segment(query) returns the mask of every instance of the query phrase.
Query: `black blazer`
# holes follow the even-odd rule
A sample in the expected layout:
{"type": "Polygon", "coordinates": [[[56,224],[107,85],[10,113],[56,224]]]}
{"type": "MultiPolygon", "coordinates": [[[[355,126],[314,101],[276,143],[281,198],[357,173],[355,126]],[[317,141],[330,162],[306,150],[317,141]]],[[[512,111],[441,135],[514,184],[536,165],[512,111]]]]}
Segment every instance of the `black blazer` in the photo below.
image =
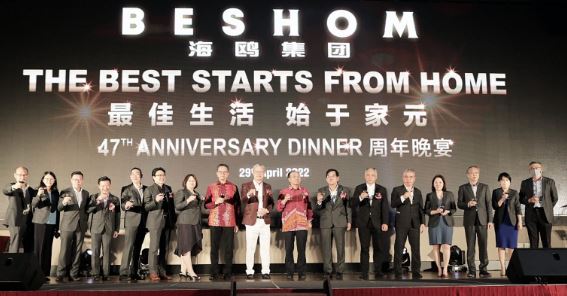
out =
{"type": "Polygon", "coordinates": [[[23,210],[25,210],[29,205],[30,207],[32,199],[37,193],[31,186],[27,186],[27,196],[25,195],[23,190],[18,188],[14,190],[12,187],[15,183],[13,182],[4,187],[3,192],[8,198],[8,206],[6,211],[5,224],[7,226],[25,226],[28,222],[28,217],[32,215],[31,211],[26,215],[23,214],[23,210]]]}
{"type": "MultiPolygon", "coordinates": [[[[558,200],[558,195],[554,180],[546,177],[542,177],[543,207],[548,223],[553,223],[554,217],[553,208],[558,200]]],[[[528,203],[528,199],[533,196],[533,181],[530,177],[529,179],[523,180],[521,184],[521,188],[519,193],[520,201],[522,204],[526,205],[525,210],[525,217],[526,221],[530,221],[534,219],[535,213],[534,204],[528,203]]]]}
{"type": "MultiPolygon", "coordinates": [[[[144,203],[143,196],[140,195],[134,184],[130,184],[121,188],[121,208],[124,213],[124,227],[127,228],[134,227],[145,226],[147,218],[147,212],[144,207],[144,203]],[[127,201],[131,201],[134,205],[128,210],[125,209],[125,205],[127,201]]],[[[142,186],[143,193],[147,190],[147,186],[143,185],[142,186]]]]}
{"type": "Polygon", "coordinates": [[[200,195],[197,191],[191,192],[186,189],[180,189],[175,193],[174,198],[175,209],[178,214],[177,219],[177,224],[184,224],[195,225],[200,224],[201,220],[201,210],[203,202],[200,195]],[[193,195],[197,198],[188,204],[186,201],[188,197],[193,195]]]}
{"type": "Polygon", "coordinates": [[[389,224],[389,212],[390,206],[387,197],[387,189],[378,184],[375,184],[375,192],[374,196],[364,199],[360,202],[360,196],[362,192],[367,190],[367,185],[364,183],[356,186],[352,198],[352,207],[356,215],[356,223],[358,227],[366,227],[369,220],[371,220],[373,227],[379,230],[382,224],[389,224]],[[372,206],[370,206],[369,198],[372,198],[372,206]]]}
{"type": "MultiPolygon", "coordinates": [[[[508,214],[512,225],[517,225],[517,215],[521,215],[521,206],[519,200],[519,196],[517,191],[509,189],[508,195],[508,214]]],[[[505,210],[503,203],[501,207],[498,206],[498,202],[502,196],[503,192],[502,188],[499,188],[492,191],[492,206],[495,212],[493,222],[497,226],[503,222],[505,210]]]]}
{"type": "Polygon", "coordinates": [[[434,227],[438,225],[441,217],[446,222],[448,226],[454,226],[454,222],[453,215],[456,211],[456,205],[453,193],[449,191],[445,191],[442,199],[440,204],[435,192],[428,193],[426,197],[425,206],[424,210],[425,214],[429,216],[428,227],[434,227]],[[438,209],[442,204],[445,210],[450,210],[449,214],[445,216],[438,214],[431,215],[431,211],[438,209]]]}
{"type": "Polygon", "coordinates": [[[46,224],[49,217],[50,213],[56,213],[56,222],[55,226],[57,232],[59,225],[59,211],[57,210],[57,206],[59,198],[59,192],[56,188],[50,192],[51,198],[49,198],[49,194],[45,193],[41,196],[36,196],[32,199],[31,206],[33,210],[33,215],[32,222],[39,224],[46,224]]]}
{"type": "Polygon", "coordinates": [[[482,183],[478,183],[477,188],[476,201],[477,199],[477,207],[468,208],[468,202],[475,198],[471,183],[467,183],[459,186],[458,197],[458,207],[464,210],[463,219],[463,226],[473,226],[475,225],[477,214],[481,226],[482,225],[486,225],[493,222],[493,211],[488,185],[482,183]]]}
{"type": "Polygon", "coordinates": [[[424,204],[421,192],[420,190],[414,187],[413,203],[411,205],[409,198],[402,202],[400,197],[407,191],[404,185],[393,188],[391,196],[391,201],[392,207],[397,209],[396,216],[396,228],[419,228],[421,224],[425,223],[423,208],[424,204]]]}

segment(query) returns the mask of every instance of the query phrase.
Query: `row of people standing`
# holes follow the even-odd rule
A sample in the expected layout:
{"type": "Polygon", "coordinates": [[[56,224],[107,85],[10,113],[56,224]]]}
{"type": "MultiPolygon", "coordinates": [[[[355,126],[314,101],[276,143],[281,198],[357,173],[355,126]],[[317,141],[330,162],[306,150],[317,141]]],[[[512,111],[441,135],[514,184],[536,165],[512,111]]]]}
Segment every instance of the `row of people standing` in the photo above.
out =
{"type": "MultiPolygon", "coordinates": [[[[236,185],[228,181],[229,167],[223,163],[216,168],[218,181],[208,186],[204,197],[197,193],[197,176],[187,175],[183,181],[183,188],[173,195],[171,188],[165,184],[165,169],[157,168],[152,171],[154,184],[148,187],[141,185],[142,171],[136,167],[131,170],[131,184],[122,188],[121,201],[110,193],[110,179],[104,176],[98,180],[100,193],[92,195],[82,189],[82,172],[72,172],[71,187],[58,193],[55,173],[45,172],[37,191],[27,185],[27,168],[17,167],[14,177],[16,181],[7,186],[3,192],[10,198],[7,217],[11,238],[10,251],[17,253],[25,227],[24,218],[33,213],[37,239],[42,235],[47,238],[34,248],[44,269],[49,269],[51,253],[49,240],[61,233],[61,249],[57,274],[60,281],[66,273],[68,253],[74,253],[69,279],[77,279],[79,258],[86,229],[90,228],[93,240],[93,274],[98,278],[98,251],[103,248],[103,279],[109,275],[110,242],[118,233],[121,206],[125,216],[125,245],[120,272],[122,279],[135,279],[139,252],[147,228],[150,233],[150,280],[168,279],[164,268],[170,234],[177,224],[179,251],[185,276],[197,279],[190,260],[202,249],[201,212],[203,205],[209,210],[209,225],[211,229],[211,279],[219,279],[218,256],[220,240],[228,244],[224,251],[224,276],[230,276],[233,250],[231,244],[238,229],[236,219],[241,208],[246,232],[247,252],[246,256],[247,276],[252,279],[255,247],[259,237],[263,278],[269,278],[270,213],[274,208],[281,213],[286,249],[286,271],[290,279],[296,270],[301,280],[305,278],[305,247],[313,213],[320,217],[321,239],[325,274],[332,274],[331,247],[333,237],[337,247],[337,264],[336,277],[341,278],[344,271],[344,233],[353,227],[352,214],[354,209],[361,246],[361,278],[368,279],[369,245],[373,242],[375,271],[377,276],[382,276],[381,263],[385,261],[384,235],[389,226],[387,190],[377,183],[377,169],[369,168],[364,171],[365,183],[356,187],[352,197],[349,189],[339,184],[339,172],[333,168],[326,172],[327,185],[318,190],[315,198],[311,201],[308,190],[301,186],[300,173],[292,172],[288,175],[289,187],[282,190],[275,202],[269,184],[263,182],[264,165],[254,165],[254,180],[242,185],[240,194],[236,185]],[[296,266],[293,259],[293,241],[297,241],[299,255],[296,266]],[[58,215],[61,215],[60,231],[57,230],[58,215]]],[[[479,239],[480,275],[487,275],[486,230],[492,227],[493,216],[492,209],[496,209],[497,240],[502,267],[504,263],[502,253],[505,248],[515,248],[517,240],[517,228],[521,227],[519,203],[526,204],[526,222],[532,247],[537,245],[540,232],[544,247],[549,247],[553,207],[557,201],[557,192],[553,180],[542,176],[542,163],[534,162],[529,164],[532,178],[523,181],[520,194],[508,188],[512,178],[504,173],[498,177],[502,187],[493,191],[492,199],[488,197],[488,186],[478,182],[479,168],[473,165],[466,170],[469,183],[460,186],[457,205],[465,211],[464,218],[469,268],[469,276],[475,276],[475,239],[479,239]]],[[[447,191],[443,176],[435,176],[432,182],[432,191],[423,202],[420,190],[414,187],[416,172],[410,169],[403,172],[403,185],[393,189],[391,197],[392,208],[396,209],[396,238],[394,254],[394,266],[396,277],[401,276],[401,253],[408,238],[413,251],[419,249],[419,235],[424,229],[424,214],[429,215],[429,234],[441,275],[447,275],[447,260],[440,266],[439,252],[447,259],[452,238],[453,215],[456,209],[452,193],[447,191]]],[[[419,252],[412,252],[412,275],[421,278],[419,252]]]]}

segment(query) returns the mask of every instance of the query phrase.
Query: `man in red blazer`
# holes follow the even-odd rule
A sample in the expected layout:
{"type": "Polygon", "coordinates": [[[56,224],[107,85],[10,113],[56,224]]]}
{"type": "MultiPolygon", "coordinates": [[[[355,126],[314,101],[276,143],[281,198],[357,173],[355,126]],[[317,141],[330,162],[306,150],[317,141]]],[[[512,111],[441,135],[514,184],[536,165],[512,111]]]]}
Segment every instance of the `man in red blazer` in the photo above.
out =
{"type": "Polygon", "coordinates": [[[252,169],[254,178],[252,182],[243,183],[241,187],[241,201],[243,212],[243,218],[242,222],[246,228],[246,269],[247,279],[253,279],[254,275],[254,256],[258,238],[260,238],[260,254],[262,269],[261,268],[262,279],[270,279],[270,237],[271,239],[270,226],[271,221],[270,214],[274,205],[271,185],[264,182],[265,165],[255,164],[252,169]]]}

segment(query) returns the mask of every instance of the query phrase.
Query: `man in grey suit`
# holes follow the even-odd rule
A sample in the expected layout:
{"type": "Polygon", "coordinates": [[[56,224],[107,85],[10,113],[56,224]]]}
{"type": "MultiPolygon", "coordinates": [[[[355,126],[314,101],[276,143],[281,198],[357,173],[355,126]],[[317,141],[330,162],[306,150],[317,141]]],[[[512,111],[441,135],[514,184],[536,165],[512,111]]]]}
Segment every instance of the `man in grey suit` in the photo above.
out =
{"type": "Polygon", "coordinates": [[[111,179],[106,176],[98,178],[99,193],[91,195],[87,211],[91,215],[90,220],[90,225],[89,229],[91,234],[92,253],[91,260],[93,281],[100,281],[100,251],[102,242],[103,256],[103,273],[102,280],[107,281],[110,271],[110,243],[112,238],[118,238],[120,219],[120,208],[118,198],[110,193],[111,179]]]}
{"type": "Polygon", "coordinates": [[[166,225],[166,219],[169,219],[168,215],[170,215],[168,207],[173,204],[171,187],[165,184],[166,176],[165,169],[160,167],[152,169],[152,175],[154,182],[144,193],[144,206],[148,214],[146,225],[150,233],[150,246],[148,259],[150,274],[149,278],[153,281],[158,281],[162,279],[168,280],[172,278],[166,275],[165,266],[165,262],[160,262],[158,267],[158,249],[160,252],[160,256],[167,256],[167,246],[169,243],[169,237],[164,236],[162,233],[166,225]]]}
{"type": "Polygon", "coordinates": [[[28,186],[28,182],[29,170],[25,167],[17,167],[14,174],[15,181],[7,185],[3,190],[3,194],[8,197],[8,206],[5,219],[10,235],[9,253],[18,253],[20,248],[23,247],[23,240],[26,229],[28,217],[31,213],[31,198],[36,195],[35,190],[28,186]]]}
{"type": "Polygon", "coordinates": [[[138,262],[142,243],[147,232],[146,227],[147,213],[144,208],[143,199],[144,193],[148,188],[141,183],[142,175],[141,169],[135,167],[131,169],[130,176],[132,183],[122,188],[121,201],[121,206],[124,213],[125,244],[123,250],[120,271],[120,275],[119,279],[122,281],[130,280],[138,280],[139,278],[137,273],[138,269],[138,262]]]}
{"type": "Polygon", "coordinates": [[[72,264],[69,276],[69,281],[76,281],[80,280],[79,276],[80,259],[85,233],[87,229],[88,216],[87,212],[89,196],[88,191],[82,189],[83,179],[83,173],[79,171],[71,172],[71,187],[61,191],[58,206],[60,213],[60,232],[61,244],[58,263],[56,281],[61,282],[67,272],[68,260],[73,253],[72,264]]]}
{"type": "Polygon", "coordinates": [[[480,263],[479,266],[479,276],[488,278],[490,274],[487,270],[488,263],[487,244],[487,230],[492,229],[493,223],[493,210],[488,185],[479,182],[479,178],[480,170],[478,166],[474,165],[467,168],[466,173],[469,182],[460,186],[458,192],[458,200],[457,204],[459,208],[464,210],[463,224],[465,231],[467,246],[467,261],[469,270],[467,275],[470,279],[476,277],[475,253],[476,241],[478,236],[479,256],[480,263]]]}
{"type": "Polygon", "coordinates": [[[541,238],[543,248],[551,248],[551,232],[554,215],[553,208],[558,200],[558,194],[554,180],[543,176],[543,166],[540,162],[532,161],[529,165],[531,178],[522,181],[519,195],[521,203],[525,205],[525,221],[531,248],[539,248],[539,239],[541,238]]]}
{"type": "Polygon", "coordinates": [[[338,183],[340,178],[338,170],[334,169],[329,169],[326,173],[326,181],[328,185],[318,189],[316,201],[312,206],[315,214],[319,217],[323,259],[325,276],[332,277],[332,239],[334,236],[337,253],[337,258],[336,279],[342,281],[345,264],[345,233],[351,229],[351,223],[352,217],[350,203],[350,190],[338,183]]]}

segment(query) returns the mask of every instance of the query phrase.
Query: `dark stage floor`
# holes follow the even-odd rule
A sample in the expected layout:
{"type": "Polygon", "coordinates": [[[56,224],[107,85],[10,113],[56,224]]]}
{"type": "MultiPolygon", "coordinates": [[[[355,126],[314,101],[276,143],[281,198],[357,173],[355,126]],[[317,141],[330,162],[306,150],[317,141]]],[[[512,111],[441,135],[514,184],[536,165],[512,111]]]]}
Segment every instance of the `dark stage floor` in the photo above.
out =
{"type": "MultiPolygon", "coordinates": [[[[209,281],[208,275],[203,275],[200,281],[194,282],[182,279],[175,275],[172,280],[167,281],[153,282],[146,280],[134,283],[118,281],[118,276],[111,276],[108,282],[94,282],[89,277],[77,282],[66,282],[59,283],[53,278],[47,283],[42,286],[41,290],[52,291],[133,291],[171,290],[204,289],[209,290],[213,289],[230,290],[230,281],[209,281]]],[[[492,277],[471,279],[467,278],[465,273],[456,273],[452,275],[448,279],[438,278],[436,273],[424,272],[422,280],[412,280],[410,275],[405,274],[402,280],[395,280],[392,275],[376,280],[372,277],[367,281],[359,279],[359,274],[345,274],[343,280],[332,280],[332,289],[357,288],[416,287],[470,286],[512,285],[506,277],[501,277],[498,272],[492,272],[492,277]]],[[[308,274],[306,281],[298,281],[296,275],[293,281],[289,280],[282,274],[273,274],[271,280],[263,280],[258,277],[253,280],[247,280],[245,275],[236,275],[237,289],[321,289],[323,284],[323,277],[319,274],[308,274]]]]}

